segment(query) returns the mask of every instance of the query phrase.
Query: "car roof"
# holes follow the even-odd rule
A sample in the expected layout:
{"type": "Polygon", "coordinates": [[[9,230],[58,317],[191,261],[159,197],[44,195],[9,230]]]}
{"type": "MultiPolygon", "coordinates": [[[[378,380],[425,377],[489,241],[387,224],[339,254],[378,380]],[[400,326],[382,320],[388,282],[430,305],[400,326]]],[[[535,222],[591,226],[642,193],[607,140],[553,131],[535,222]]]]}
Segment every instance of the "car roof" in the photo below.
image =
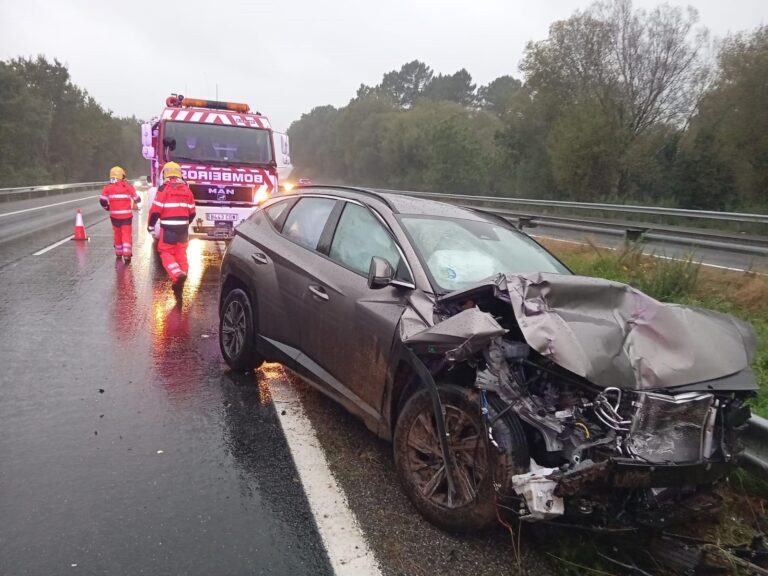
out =
{"type": "Polygon", "coordinates": [[[487,222],[488,218],[480,213],[443,202],[410,196],[405,193],[397,193],[364,188],[337,186],[310,185],[297,187],[293,190],[295,194],[310,193],[327,193],[331,191],[341,197],[356,199],[367,203],[372,199],[377,200],[385,204],[395,213],[414,215],[440,216],[487,222]]]}

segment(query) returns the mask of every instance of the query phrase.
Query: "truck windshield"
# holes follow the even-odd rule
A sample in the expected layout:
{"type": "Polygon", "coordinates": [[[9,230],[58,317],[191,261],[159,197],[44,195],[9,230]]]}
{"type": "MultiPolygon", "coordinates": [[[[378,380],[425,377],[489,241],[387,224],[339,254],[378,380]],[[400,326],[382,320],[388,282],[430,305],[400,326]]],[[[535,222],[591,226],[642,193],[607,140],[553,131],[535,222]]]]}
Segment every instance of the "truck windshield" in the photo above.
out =
{"type": "Polygon", "coordinates": [[[273,159],[270,132],[265,129],[186,122],[165,122],[163,137],[164,146],[168,151],[168,158],[175,161],[185,161],[216,164],[263,165],[271,163],[273,159]]]}

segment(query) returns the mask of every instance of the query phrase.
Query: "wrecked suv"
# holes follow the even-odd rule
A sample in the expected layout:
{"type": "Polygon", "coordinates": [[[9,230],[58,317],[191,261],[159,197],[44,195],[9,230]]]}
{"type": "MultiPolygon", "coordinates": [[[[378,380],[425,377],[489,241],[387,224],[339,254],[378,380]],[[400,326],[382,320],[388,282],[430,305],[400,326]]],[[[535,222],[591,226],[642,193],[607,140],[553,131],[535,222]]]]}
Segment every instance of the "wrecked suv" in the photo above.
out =
{"type": "Polygon", "coordinates": [[[739,450],[738,432],[750,415],[744,401],[758,388],[750,366],[755,346],[754,331],[745,323],[716,312],[661,303],[624,284],[577,276],[532,239],[496,215],[406,196],[339,187],[311,187],[269,201],[238,227],[221,265],[220,351],[231,369],[248,370],[268,360],[281,362],[357,416],[380,437],[393,441],[396,470],[408,496],[425,518],[448,530],[477,530],[493,524],[500,512],[512,512],[525,520],[570,522],[602,528],[664,521],[681,500],[690,501],[732,470],[739,450]]]}

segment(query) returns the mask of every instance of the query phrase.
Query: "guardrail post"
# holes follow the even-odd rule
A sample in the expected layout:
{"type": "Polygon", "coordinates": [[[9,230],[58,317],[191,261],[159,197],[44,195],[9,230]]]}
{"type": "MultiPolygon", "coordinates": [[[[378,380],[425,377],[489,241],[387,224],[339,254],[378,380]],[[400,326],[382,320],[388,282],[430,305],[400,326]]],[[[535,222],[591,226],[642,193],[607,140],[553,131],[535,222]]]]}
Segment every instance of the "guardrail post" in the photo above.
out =
{"type": "Polygon", "coordinates": [[[644,235],[648,232],[648,228],[641,228],[629,228],[625,229],[624,234],[625,241],[629,243],[634,243],[638,242],[642,240],[644,235]]]}
{"type": "Polygon", "coordinates": [[[741,463],[748,469],[764,479],[768,479],[768,420],[758,416],[754,415],[748,421],[746,429],[741,436],[745,446],[745,449],[741,456],[741,463]]]}
{"type": "Polygon", "coordinates": [[[528,228],[534,228],[538,225],[533,217],[527,216],[518,216],[517,219],[518,229],[522,230],[527,227],[528,228]]]}

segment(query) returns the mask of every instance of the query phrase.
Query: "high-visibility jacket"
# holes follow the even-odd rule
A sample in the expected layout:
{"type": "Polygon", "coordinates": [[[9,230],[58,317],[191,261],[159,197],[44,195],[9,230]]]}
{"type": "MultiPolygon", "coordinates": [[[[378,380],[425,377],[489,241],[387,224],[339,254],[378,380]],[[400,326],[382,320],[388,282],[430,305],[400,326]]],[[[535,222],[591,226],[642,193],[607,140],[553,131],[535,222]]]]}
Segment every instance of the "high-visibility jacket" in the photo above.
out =
{"type": "Polygon", "coordinates": [[[188,225],[196,218],[194,194],[182,179],[172,178],[162,185],[158,189],[149,213],[149,226],[153,228],[159,219],[162,231],[161,242],[168,244],[185,243],[188,239],[188,225]]]}
{"type": "Polygon", "coordinates": [[[104,186],[99,200],[102,207],[109,211],[111,218],[117,220],[123,220],[132,218],[132,202],[140,203],[141,199],[132,185],[122,179],[118,181],[104,186]]]}

